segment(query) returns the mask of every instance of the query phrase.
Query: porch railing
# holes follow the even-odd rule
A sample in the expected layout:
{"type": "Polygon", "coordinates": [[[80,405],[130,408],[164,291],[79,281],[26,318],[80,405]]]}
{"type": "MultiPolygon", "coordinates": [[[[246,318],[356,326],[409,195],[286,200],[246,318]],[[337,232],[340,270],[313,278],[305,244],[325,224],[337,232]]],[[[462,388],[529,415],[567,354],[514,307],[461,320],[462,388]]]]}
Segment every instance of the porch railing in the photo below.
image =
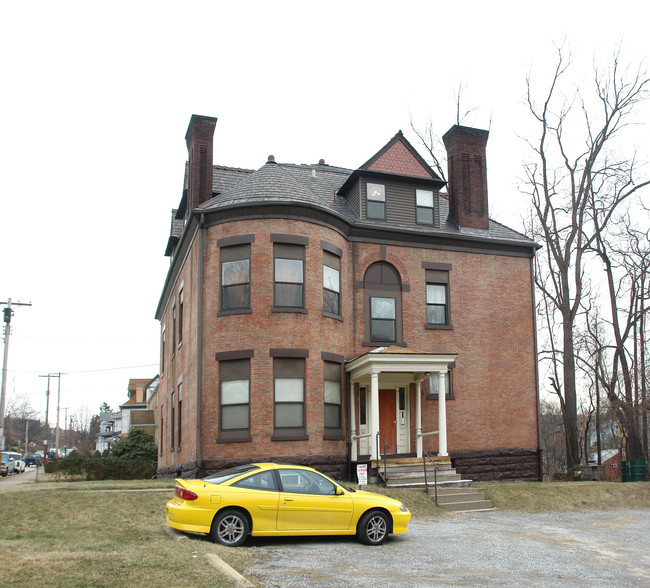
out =
{"type": "Polygon", "coordinates": [[[390,446],[390,443],[386,441],[386,439],[382,436],[380,432],[377,432],[376,436],[376,440],[377,454],[378,460],[383,456],[384,472],[384,479],[387,484],[387,450],[390,446]],[[380,439],[384,442],[383,448],[383,455],[380,451],[380,439]]]}
{"type": "Polygon", "coordinates": [[[427,466],[427,460],[433,465],[434,477],[434,501],[437,507],[438,505],[437,480],[437,471],[439,470],[438,466],[429,453],[423,452],[422,456],[423,458],[424,475],[425,483],[425,490],[428,495],[429,493],[428,487],[427,466]]]}

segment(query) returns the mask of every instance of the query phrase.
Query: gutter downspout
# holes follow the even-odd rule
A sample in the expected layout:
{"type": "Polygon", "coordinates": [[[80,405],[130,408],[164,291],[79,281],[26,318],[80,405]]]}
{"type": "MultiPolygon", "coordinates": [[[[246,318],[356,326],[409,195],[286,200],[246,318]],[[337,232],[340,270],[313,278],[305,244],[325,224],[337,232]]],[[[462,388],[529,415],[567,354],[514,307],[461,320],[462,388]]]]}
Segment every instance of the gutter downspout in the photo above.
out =
{"type": "Polygon", "coordinates": [[[536,311],[536,305],[534,265],[534,253],[530,260],[531,295],[532,305],[532,314],[534,341],[535,384],[536,392],[537,431],[538,445],[537,451],[538,453],[538,469],[539,481],[543,483],[544,479],[542,452],[542,436],[540,422],[540,396],[539,377],[538,354],[537,328],[536,311]]]}
{"type": "Polygon", "coordinates": [[[205,252],[204,250],[205,244],[204,231],[205,233],[205,214],[201,212],[199,224],[199,252],[200,258],[198,272],[198,288],[197,337],[197,362],[196,385],[196,461],[199,472],[202,468],[201,437],[202,429],[201,417],[202,399],[202,344],[203,322],[203,283],[205,252]]]}

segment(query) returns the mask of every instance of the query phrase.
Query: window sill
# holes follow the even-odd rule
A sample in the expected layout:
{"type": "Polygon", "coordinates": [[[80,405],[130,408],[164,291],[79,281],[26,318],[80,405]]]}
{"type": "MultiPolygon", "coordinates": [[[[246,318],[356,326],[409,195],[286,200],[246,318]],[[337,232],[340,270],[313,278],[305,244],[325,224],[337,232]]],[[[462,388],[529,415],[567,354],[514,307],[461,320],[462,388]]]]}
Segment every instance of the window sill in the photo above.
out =
{"type": "Polygon", "coordinates": [[[345,436],[340,432],[337,431],[336,433],[332,432],[333,433],[329,433],[325,432],[323,435],[323,440],[341,441],[345,440],[345,436]]]}
{"type": "Polygon", "coordinates": [[[231,443],[252,442],[252,436],[239,436],[237,437],[225,437],[217,438],[216,441],[218,443],[231,443]]]}
{"type": "Polygon", "coordinates": [[[403,342],[375,341],[377,342],[369,341],[364,341],[360,344],[365,347],[373,347],[375,348],[379,347],[383,347],[394,346],[407,348],[407,344],[403,342]]]}
{"type": "Polygon", "coordinates": [[[234,315],[245,314],[252,314],[252,309],[248,308],[246,309],[240,309],[224,310],[217,312],[217,317],[234,315]]]}
{"type": "Polygon", "coordinates": [[[309,436],[305,434],[303,435],[284,435],[276,433],[271,437],[271,441],[309,441],[309,436]]]}
{"type": "Polygon", "coordinates": [[[432,330],[453,330],[453,325],[433,324],[426,323],[425,325],[425,329],[432,330]]]}
{"type": "MultiPolygon", "coordinates": [[[[439,394],[435,393],[436,394],[429,394],[426,396],[426,400],[436,400],[437,402],[439,394]]],[[[455,400],[455,396],[452,394],[445,394],[445,399],[448,400],[455,400]]]]}
{"type": "Polygon", "coordinates": [[[323,312],[322,315],[324,317],[331,318],[338,321],[343,322],[343,317],[340,315],[333,314],[325,312],[323,312]]]}
{"type": "Polygon", "coordinates": [[[308,313],[307,309],[303,308],[283,307],[273,307],[271,310],[272,313],[291,313],[306,314],[308,313]]]}

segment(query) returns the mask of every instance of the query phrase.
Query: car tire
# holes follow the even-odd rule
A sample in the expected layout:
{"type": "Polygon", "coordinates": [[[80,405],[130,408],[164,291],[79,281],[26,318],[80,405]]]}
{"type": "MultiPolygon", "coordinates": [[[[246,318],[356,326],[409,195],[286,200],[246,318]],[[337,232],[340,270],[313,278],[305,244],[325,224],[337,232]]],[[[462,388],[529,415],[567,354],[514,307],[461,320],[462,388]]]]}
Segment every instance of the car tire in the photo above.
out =
{"type": "Polygon", "coordinates": [[[361,518],[357,526],[357,537],[360,542],[369,545],[380,545],[386,540],[389,534],[389,521],[387,515],[381,511],[374,510],[365,513],[361,518]]]}
{"type": "Polygon", "coordinates": [[[250,532],[250,526],[247,516],[241,511],[234,509],[226,509],[219,512],[212,523],[211,534],[212,540],[225,546],[236,547],[242,544],[246,539],[250,532]]]}

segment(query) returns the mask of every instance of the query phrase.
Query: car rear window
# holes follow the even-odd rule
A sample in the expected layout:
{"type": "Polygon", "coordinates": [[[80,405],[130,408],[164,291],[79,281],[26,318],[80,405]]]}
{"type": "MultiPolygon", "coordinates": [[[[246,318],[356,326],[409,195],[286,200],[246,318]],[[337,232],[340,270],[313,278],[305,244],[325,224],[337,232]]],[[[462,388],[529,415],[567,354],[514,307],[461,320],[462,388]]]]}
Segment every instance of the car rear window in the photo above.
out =
{"type": "Polygon", "coordinates": [[[259,466],[251,465],[245,465],[239,466],[222,470],[204,478],[203,481],[215,484],[221,484],[244,473],[254,471],[260,469],[259,466]]]}

